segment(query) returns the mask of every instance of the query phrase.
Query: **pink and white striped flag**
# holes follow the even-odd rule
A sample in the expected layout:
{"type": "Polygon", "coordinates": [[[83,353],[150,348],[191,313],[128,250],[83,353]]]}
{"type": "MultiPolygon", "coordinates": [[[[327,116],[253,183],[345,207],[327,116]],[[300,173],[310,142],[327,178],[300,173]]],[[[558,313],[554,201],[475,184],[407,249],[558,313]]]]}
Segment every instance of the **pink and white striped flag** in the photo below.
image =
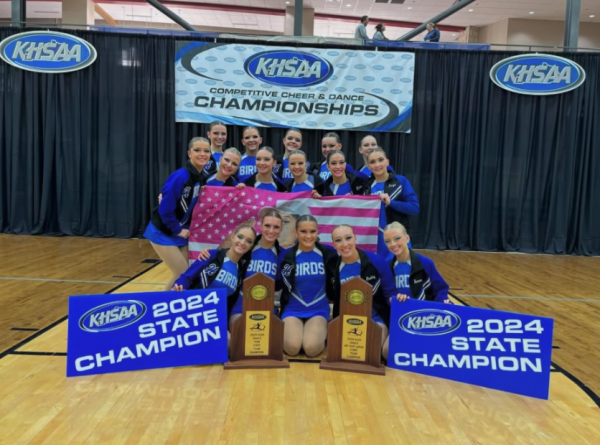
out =
{"type": "Polygon", "coordinates": [[[347,224],[353,227],[357,237],[357,248],[377,252],[377,242],[380,201],[378,196],[364,196],[326,197],[319,199],[311,199],[311,192],[289,193],[272,192],[248,187],[241,190],[230,187],[204,187],[193,212],[190,228],[189,249],[189,260],[195,260],[203,248],[217,248],[241,223],[252,223],[258,233],[261,210],[275,207],[284,217],[284,226],[278,241],[282,247],[291,247],[295,242],[295,222],[298,217],[305,214],[311,214],[317,219],[319,226],[319,236],[322,243],[331,244],[331,232],[338,224],[347,224]]]}

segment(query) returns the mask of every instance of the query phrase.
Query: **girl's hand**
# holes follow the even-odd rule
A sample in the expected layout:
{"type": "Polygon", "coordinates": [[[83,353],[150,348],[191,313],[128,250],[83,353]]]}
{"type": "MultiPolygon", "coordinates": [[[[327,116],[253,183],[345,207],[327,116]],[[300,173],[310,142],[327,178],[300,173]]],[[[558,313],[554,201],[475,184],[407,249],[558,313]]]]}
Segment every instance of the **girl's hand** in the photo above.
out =
{"type": "Polygon", "coordinates": [[[385,193],[383,193],[379,195],[380,197],[380,199],[386,206],[389,205],[391,200],[390,199],[389,194],[385,193]]]}
{"type": "Polygon", "coordinates": [[[315,199],[320,199],[322,197],[316,190],[312,190],[312,198],[315,199]]]}
{"type": "Polygon", "coordinates": [[[442,302],[445,304],[452,304],[450,300],[451,299],[447,299],[442,302]]]}
{"type": "Polygon", "coordinates": [[[396,297],[399,302],[404,302],[411,298],[410,297],[404,294],[397,294],[397,297],[396,297]]]}
{"type": "Polygon", "coordinates": [[[182,229],[178,236],[185,239],[188,239],[190,235],[190,233],[188,229],[182,229]]]}
{"type": "Polygon", "coordinates": [[[180,292],[184,290],[182,285],[179,285],[175,284],[172,288],[172,290],[176,291],[180,291],[180,292]]]}
{"type": "Polygon", "coordinates": [[[209,250],[211,250],[207,248],[200,251],[200,253],[198,255],[198,260],[206,260],[210,258],[209,250]]]}
{"type": "Polygon", "coordinates": [[[160,206],[162,199],[162,193],[158,195],[158,202],[160,206]]]}
{"type": "Polygon", "coordinates": [[[239,190],[241,190],[245,188],[246,187],[244,183],[240,183],[236,185],[236,188],[239,190]]]}

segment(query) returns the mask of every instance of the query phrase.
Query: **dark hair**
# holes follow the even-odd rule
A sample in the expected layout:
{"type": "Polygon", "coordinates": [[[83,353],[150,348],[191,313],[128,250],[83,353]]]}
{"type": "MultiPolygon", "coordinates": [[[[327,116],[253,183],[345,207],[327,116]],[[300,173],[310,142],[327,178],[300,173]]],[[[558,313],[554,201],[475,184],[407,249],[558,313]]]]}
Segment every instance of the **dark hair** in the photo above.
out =
{"type": "Polygon", "coordinates": [[[296,155],[299,154],[303,156],[304,156],[305,161],[307,160],[307,156],[306,153],[301,150],[291,150],[288,155],[288,160],[292,155],[296,155]]]}
{"type": "Polygon", "coordinates": [[[334,138],[338,144],[341,144],[341,140],[339,135],[337,133],[333,132],[329,132],[324,135],[322,139],[329,138],[334,138]]]}
{"type": "Polygon", "coordinates": [[[302,134],[301,130],[300,130],[296,128],[288,128],[284,135],[286,138],[290,131],[291,132],[296,132],[300,134],[300,135],[302,139],[302,134]]]}
{"type": "Polygon", "coordinates": [[[377,152],[383,153],[387,160],[387,155],[384,150],[380,147],[379,146],[376,148],[368,154],[367,159],[368,160],[370,156],[374,154],[375,153],[379,153],[377,152]]]}
{"type": "Polygon", "coordinates": [[[360,142],[359,147],[363,145],[362,144],[365,138],[368,137],[373,137],[376,141],[377,143],[377,141],[374,135],[370,134],[366,135],[362,138],[361,138],[360,142]]]}
{"type": "Polygon", "coordinates": [[[192,150],[191,149],[196,142],[204,142],[209,144],[210,147],[210,142],[207,138],[201,137],[193,137],[189,142],[188,146],[188,150],[192,150]]]}
{"type": "Polygon", "coordinates": [[[436,28],[436,24],[432,22],[430,22],[426,25],[431,25],[434,29],[436,28]]]}
{"type": "Polygon", "coordinates": [[[375,28],[376,28],[377,31],[382,32],[382,27],[385,25],[382,23],[378,23],[380,24],[377,24],[375,28]]]}
{"type": "Polygon", "coordinates": [[[226,129],[226,127],[225,123],[221,122],[222,121],[214,120],[216,121],[212,121],[209,125],[209,131],[213,129],[216,126],[224,126],[226,129]]]}
{"type": "Polygon", "coordinates": [[[258,149],[257,153],[262,150],[268,151],[274,158],[274,151],[271,147],[267,146],[263,146],[258,149]]]}
{"type": "Polygon", "coordinates": [[[329,152],[326,159],[326,163],[328,164],[330,163],[330,159],[332,155],[341,154],[344,158],[344,163],[345,161],[345,156],[343,152],[339,150],[334,150],[330,152],[329,152]]]}
{"type": "Polygon", "coordinates": [[[361,17],[361,23],[363,22],[369,18],[368,15],[365,15],[361,17]]]}
{"type": "Polygon", "coordinates": [[[260,138],[260,132],[258,128],[253,126],[248,126],[244,128],[242,132],[242,138],[246,131],[251,130],[256,130],[260,138]]]}
{"type": "Polygon", "coordinates": [[[273,209],[268,211],[262,216],[261,223],[267,217],[274,217],[283,221],[283,217],[282,216],[277,210],[273,209]]]}
{"type": "Polygon", "coordinates": [[[318,223],[315,217],[307,214],[308,215],[303,215],[299,217],[296,221],[296,226],[295,224],[296,231],[298,228],[300,223],[303,222],[312,222],[316,224],[318,229],[318,223]]]}

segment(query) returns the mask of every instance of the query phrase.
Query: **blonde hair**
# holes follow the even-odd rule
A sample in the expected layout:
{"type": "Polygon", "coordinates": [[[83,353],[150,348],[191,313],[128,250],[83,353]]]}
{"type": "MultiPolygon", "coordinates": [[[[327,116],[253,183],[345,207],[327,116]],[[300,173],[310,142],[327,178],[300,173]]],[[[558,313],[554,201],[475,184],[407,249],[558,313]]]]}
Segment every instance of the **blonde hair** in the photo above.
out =
{"type": "Polygon", "coordinates": [[[222,153],[232,153],[236,155],[241,158],[242,156],[238,149],[234,147],[231,147],[227,149],[222,153]]]}
{"type": "Polygon", "coordinates": [[[389,230],[396,229],[401,230],[404,235],[408,235],[407,231],[404,225],[398,222],[395,221],[389,224],[384,228],[384,232],[388,231],[389,230]]]}

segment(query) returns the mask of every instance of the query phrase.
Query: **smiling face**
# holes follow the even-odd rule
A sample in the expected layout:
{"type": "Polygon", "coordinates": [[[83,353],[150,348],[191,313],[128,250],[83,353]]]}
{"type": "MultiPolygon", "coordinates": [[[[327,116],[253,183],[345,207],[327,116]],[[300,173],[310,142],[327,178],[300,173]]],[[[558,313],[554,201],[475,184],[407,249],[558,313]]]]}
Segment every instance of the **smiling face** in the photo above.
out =
{"type": "Polygon", "coordinates": [[[275,162],[273,155],[269,151],[265,150],[258,150],[256,157],[256,166],[259,173],[264,174],[269,174],[272,172],[275,162]]]}
{"type": "Polygon", "coordinates": [[[188,151],[188,155],[190,160],[195,168],[199,171],[201,171],[209,160],[211,156],[211,152],[210,147],[208,143],[204,141],[196,141],[193,145],[188,151]]]}
{"type": "Polygon", "coordinates": [[[261,232],[264,239],[270,243],[274,243],[276,239],[277,240],[281,233],[283,228],[283,224],[282,220],[276,217],[271,216],[267,216],[263,218],[261,225],[261,232]]]}
{"type": "Polygon", "coordinates": [[[299,132],[295,131],[289,131],[286,135],[283,140],[283,144],[285,148],[286,152],[300,149],[302,146],[302,136],[299,132]]]}
{"type": "Polygon", "coordinates": [[[253,128],[245,130],[243,134],[242,143],[246,150],[246,154],[251,156],[255,156],[257,151],[259,147],[262,142],[262,138],[259,134],[257,129],[253,128]]]}
{"type": "Polygon", "coordinates": [[[211,141],[213,148],[220,149],[221,150],[227,139],[227,131],[225,126],[221,125],[216,125],[208,131],[207,136],[211,141]]]}
{"type": "Polygon", "coordinates": [[[239,156],[233,153],[224,153],[220,161],[219,169],[220,173],[224,176],[229,177],[236,173],[239,167],[241,160],[239,156]]]}
{"type": "Polygon", "coordinates": [[[295,178],[303,176],[306,171],[306,159],[303,155],[297,154],[293,154],[288,159],[288,166],[290,171],[295,178]]]}
{"type": "Polygon", "coordinates": [[[376,139],[372,136],[366,136],[361,142],[361,144],[359,148],[359,153],[361,153],[365,159],[378,145],[376,139]]]}
{"type": "Polygon", "coordinates": [[[340,143],[338,143],[334,137],[324,137],[322,140],[322,153],[325,159],[329,153],[330,152],[336,150],[341,150],[342,146],[340,143]]]}
{"type": "Polygon", "coordinates": [[[344,176],[346,169],[346,162],[343,154],[333,154],[329,159],[327,166],[333,177],[340,178],[344,176]]]}
{"type": "Polygon", "coordinates": [[[368,167],[375,176],[375,177],[379,177],[384,176],[387,172],[387,168],[389,165],[389,161],[383,152],[373,152],[368,157],[368,167]]]}
{"type": "Polygon", "coordinates": [[[332,239],[334,248],[336,249],[342,259],[346,263],[352,263],[358,260],[358,252],[356,249],[356,236],[351,228],[347,226],[339,226],[332,233],[332,239]]]}
{"type": "Polygon", "coordinates": [[[244,255],[247,252],[251,249],[255,241],[256,237],[254,231],[250,228],[242,228],[237,232],[232,235],[232,243],[231,248],[234,252],[240,256],[244,255]]]}
{"type": "Polygon", "coordinates": [[[393,228],[385,231],[384,234],[384,239],[385,243],[389,250],[391,252],[397,257],[402,256],[408,249],[407,245],[410,238],[405,232],[398,228],[393,228]]]}
{"type": "Polygon", "coordinates": [[[299,244],[299,248],[303,251],[311,251],[314,249],[315,245],[318,235],[318,227],[316,223],[311,221],[303,221],[298,224],[298,228],[296,230],[296,235],[298,239],[299,244]]]}

